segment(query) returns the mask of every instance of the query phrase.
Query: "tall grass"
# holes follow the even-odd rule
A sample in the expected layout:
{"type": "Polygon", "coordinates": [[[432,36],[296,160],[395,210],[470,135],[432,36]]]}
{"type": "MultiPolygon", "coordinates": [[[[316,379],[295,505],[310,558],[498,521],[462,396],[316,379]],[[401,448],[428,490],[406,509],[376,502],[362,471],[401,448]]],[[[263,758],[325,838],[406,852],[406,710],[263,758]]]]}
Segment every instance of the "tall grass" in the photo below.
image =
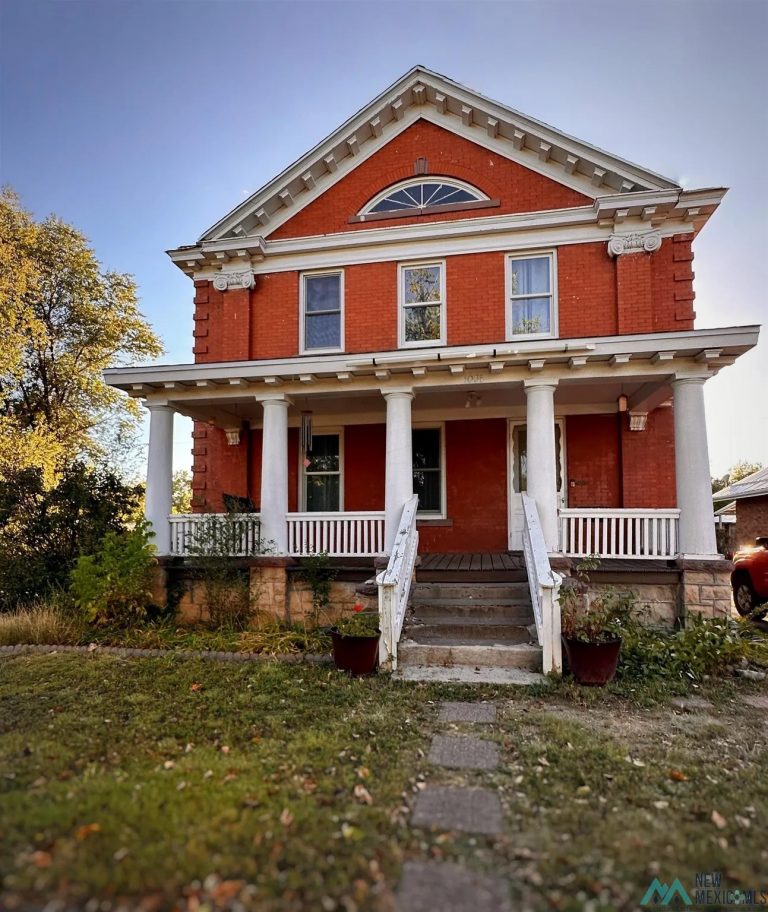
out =
{"type": "Polygon", "coordinates": [[[78,645],[84,632],[84,624],[77,616],[55,604],[39,603],[7,613],[0,613],[0,646],[26,644],[59,645],[78,645]]]}

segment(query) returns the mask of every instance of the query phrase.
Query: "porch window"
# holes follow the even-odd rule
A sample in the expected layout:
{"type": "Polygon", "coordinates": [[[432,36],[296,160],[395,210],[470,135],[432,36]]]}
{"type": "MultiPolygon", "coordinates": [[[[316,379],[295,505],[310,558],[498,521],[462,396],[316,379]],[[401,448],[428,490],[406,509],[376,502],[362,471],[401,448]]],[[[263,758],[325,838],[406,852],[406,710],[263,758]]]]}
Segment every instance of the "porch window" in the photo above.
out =
{"type": "Polygon", "coordinates": [[[443,516],[443,488],[442,427],[416,428],[412,430],[413,490],[419,496],[418,513],[436,516],[443,516]]]}
{"type": "Polygon", "coordinates": [[[303,468],[304,484],[304,510],[311,512],[335,512],[341,510],[341,457],[340,434],[313,434],[311,451],[307,453],[303,468]]]}
{"type": "Polygon", "coordinates": [[[301,352],[322,352],[343,350],[343,274],[339,272],[325,272],[314,274],[306,274],[302,276],[301,315],[301,352]]]}
{"type": "Polygon", "coordinates": [[[555,335],[554,253],[546,253],[533,256],[509,256],[508,261],[507,286],[508,292],[507,323],[507,336],[548,337],[555,335]]]}
{"type": "Polygon", "coordinates": [[[400,265],[400,347],[418,347],[429,345],[445,344],[445,295],[444,262],[400,265]]]}

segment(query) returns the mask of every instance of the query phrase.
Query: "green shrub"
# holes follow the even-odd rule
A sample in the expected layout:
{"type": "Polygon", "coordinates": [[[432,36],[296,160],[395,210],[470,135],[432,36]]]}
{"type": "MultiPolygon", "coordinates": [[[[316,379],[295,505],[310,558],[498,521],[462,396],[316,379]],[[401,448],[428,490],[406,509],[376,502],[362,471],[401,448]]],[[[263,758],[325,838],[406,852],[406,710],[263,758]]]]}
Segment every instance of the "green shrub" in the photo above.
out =
{"type": "Polygon", "coordinates": [[[66,468],[54,487],[47,489],[41,469],[26,468],[0,478],[0,612],[46,600],[50,594],[67,588],[71,571],[80,555],[93,553],[106,533],[124,531],[136,515],[142,495],[142,487],[126,485],[110,470],[76,462],[66,468]]]}
{"type": "Polygon", "coordinates": [[[94,554],[80,557],[71,575],[71,593],[84,618],[90,623],[126,625],[145,620],[153,597],[151,592],[153,569],[156,564],[153,547],[149,542],[148,523],[142,522],[128,533],[107,532],[94,554]]]}
{"type": "Polygon", "coordinates": [[[746,660],[761,663],[768,661],[768,642],[763,634],[744,621],[727,618],[705,618],[693,615],[684,629],[672,631],[646,626],[635,617],[625,622],[620,632],[623,640],[619,663],[619,677],[646,679],[658,677],[699,681],[704,677],[722,674],[729,668],[746,660]]]}
{"type": "Polygon", "coordinates": [[[309,586],[312,596],[312,614],[310,620],[313,627],[320,626],[323,614],[327,614],[330,606],[331,585],[336,575],[336,571],[331,565],[330,558],[327,552],[320,552],[299,558],[300,569],[299,578],[309,586]]]}
{"type": "Polygon", "coordinates": [[[197,578],[201,581],[205,605],[211,625],[222,629],[243,630],[248,628],[252,615],[250,593],[250,576],[248,568],[243,566],[233,554],[249,557],[269,552],[269,546],[260,539],[247,542],[243,534],[242,522],[236,513],[210,515],[197,525],[191,539],[187,543],[187,550],[195,565],[197,578]]]}
{"type": "Polygon", "coordinates": [[[84,623],[80,617],[62,605],[53,602],[36,604],[5,613],[0,613],[0,645],[6,646],[23,644],[56,645],[76,645],[80,642],[84,632],[84,623]]]}

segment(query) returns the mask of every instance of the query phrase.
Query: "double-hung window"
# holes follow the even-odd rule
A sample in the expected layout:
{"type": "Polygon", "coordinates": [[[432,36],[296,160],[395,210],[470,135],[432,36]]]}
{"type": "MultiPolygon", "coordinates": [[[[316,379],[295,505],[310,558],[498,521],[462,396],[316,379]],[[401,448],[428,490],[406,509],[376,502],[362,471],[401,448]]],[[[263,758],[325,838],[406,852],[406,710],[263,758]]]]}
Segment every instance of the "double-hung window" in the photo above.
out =
{"type": "Polygon", "coordinates": [[[556,335],[556,303],[554,253],[549,253],[521,256],[509,256],[507,260],[507,338],[522,336],[547,338],[556,335]]]}
{"type": "Polygon", "coordinates": [[[343,273],[338,271],[302,275],[301,310],[301,353],[342,351],[344,346],[343,317],[343,273]]]}
{"type": "Polygon", "coordinates": [[[442,427],[433,427],[429,428],[413,428],[412,435],[413,488],[418,497],[418,514],[441,518],[444,514],[444,469],[443,462],[442,427]]]}
{"type": "Polygon", "coordinates": [[[337,433],[313,434],[311,450],[306,454],[303,465],[303,509],[310,512],[335,512],[341,510],[342,496],[342,468],[341,435],[337,433]]]}
{"type": "Polygon", "coordinates": [[[402,264],[399,268],[399,299],[400,303],[399,330],[399,343],[401,347],[418,347],[445,344],[445,327],[446,323],[445,306],[445,266],[443,261],[415,264],[402,264]]]}

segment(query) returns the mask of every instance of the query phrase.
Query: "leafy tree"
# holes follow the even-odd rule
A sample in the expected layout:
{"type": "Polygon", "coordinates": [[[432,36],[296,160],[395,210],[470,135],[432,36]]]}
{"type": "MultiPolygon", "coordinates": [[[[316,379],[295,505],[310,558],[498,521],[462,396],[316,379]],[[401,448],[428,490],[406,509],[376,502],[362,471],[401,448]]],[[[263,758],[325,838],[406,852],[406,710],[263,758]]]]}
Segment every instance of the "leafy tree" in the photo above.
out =
{"type": "Polygon", "coordinates": [[[172,512],[178,514],[190,513],[192,508],[192,474],[187,470],[178,470],[173,473],[172,482],[172,512]]]}
{"type": "Polygon", "coordinates": [[[81,456],[94,457],[124,447],[136,432],[140,406],[103,382],[102,370],[116,363],[130,364],[161,354],[162,346],[138,309],[136,283],[130,275],[102,269],[84,235],[52,214],[37,223],[9,189],[0,193],[0,475],[8,476],[25,467],[41,468],[45,484],[52,484],[62,467],[81,456]]]}
{"type": "Polygon", "coordinates": [[[716,493],[726,487],[743,479],[764,467],[762,463],[742,460],[734,464],[726,474],[719,478],[712,478],[712,492],[716,493]]]}
{"type": "Polygon", "coordinates": [[[121,533],[135,523],[143,491],[141,486],[128,486],[113,472],[105,468],[94,468],[78,460],[63,469],[55,486],[47,487],[41,467],[25,467],[0,478],[0,611],[43,598],[52,591],[66,588],[70,572],[79,555],[94,553],[108,531],[121,533]]]}

